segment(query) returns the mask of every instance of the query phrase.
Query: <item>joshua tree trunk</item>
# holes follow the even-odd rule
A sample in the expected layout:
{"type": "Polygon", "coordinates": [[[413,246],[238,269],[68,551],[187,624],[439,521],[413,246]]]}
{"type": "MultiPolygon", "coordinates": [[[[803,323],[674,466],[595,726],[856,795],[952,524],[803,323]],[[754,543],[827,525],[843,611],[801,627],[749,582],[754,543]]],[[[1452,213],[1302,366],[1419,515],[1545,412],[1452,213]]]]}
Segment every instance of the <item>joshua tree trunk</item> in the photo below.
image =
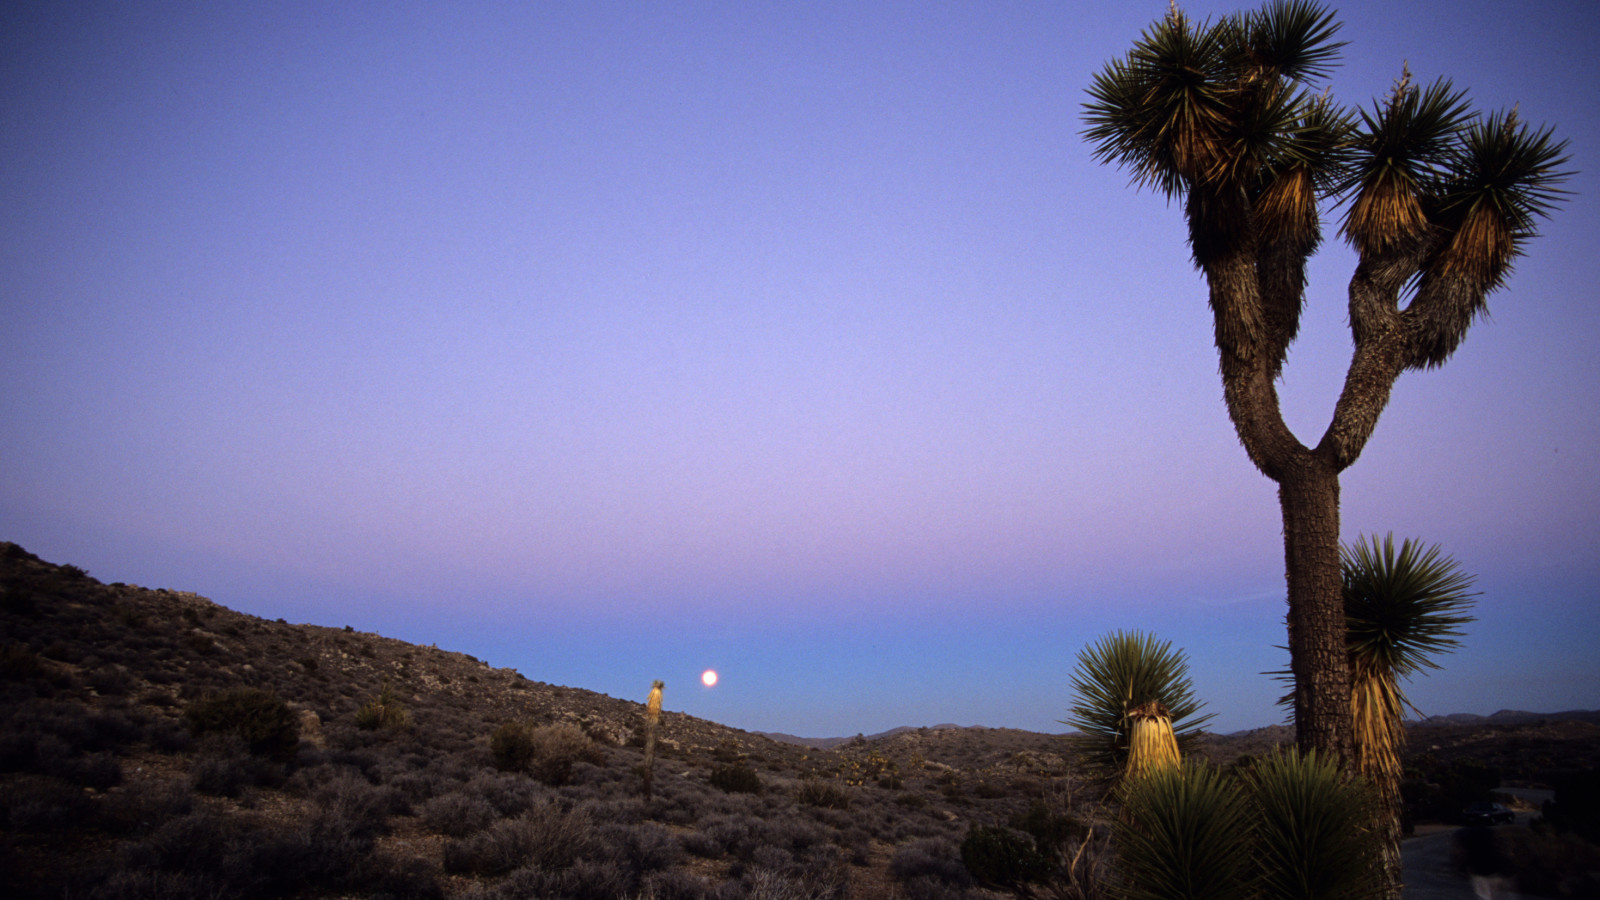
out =
{"type": "Polygon", "coordinates": [[[1294,682],[1294,706],[1298,745],[1304,752],[1314,749],[1349,759],[1352,753],[1353,731],[1350,702],[1351,690],[1339,549],[1339,488],[1337,472],[1311,458],[1278,481],[1283,521],[1288,598],[1287,628],[1294,682]]]}
{"type": "MultiPolygon", "coordinates": [[[[1284,531],[1288,637],[1294,683],[1294,707],[1298,747],[1349,759],[1353,737],[1340,560],[1339,474],[1355,457],[1371,428],[1357,433],[1358,441],[1325,439],[1314,451],[1298,440],[1283,421],[1275,383],[1288,339],[1286,327],[1258,327],[1267,336],[1253,341],[1238,337],[1250,331],[1250,322],[1271,319],[1267,312],[1292,301],[1260,292],[1249,257],[1241,253],[1208,267],[1225,399],[1229,415],[1249,458],[1262,473],[1278,484],[1284,531]]],[[[1336,413],[1330,436],[1355,409],[1375,415],[1387,398],[1392,376],[1372,403],[1346,402],[1345,409],[1336,413]]]]}

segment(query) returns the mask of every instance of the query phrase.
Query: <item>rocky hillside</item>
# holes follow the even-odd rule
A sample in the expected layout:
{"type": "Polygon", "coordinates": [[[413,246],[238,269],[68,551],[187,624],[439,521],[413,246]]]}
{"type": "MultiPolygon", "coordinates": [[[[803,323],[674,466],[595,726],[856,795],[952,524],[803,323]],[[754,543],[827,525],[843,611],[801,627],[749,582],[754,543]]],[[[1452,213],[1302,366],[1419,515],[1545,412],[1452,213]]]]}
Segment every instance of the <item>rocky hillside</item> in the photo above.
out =
{"type": "Polygon", "coordinates": [[[539,683],[459,653],[339,628],[268,621],[234,611],[192,593],[100,582],[74,566],[47,563],[15,544],[0,544],[0,890],[6,897],[606,897],[735,900],[750,897],[991,897],[1004,895],[973,881],[957,848],[970,825],[1010,821],[1042,802],[1040,823],[1070,820],[1071,767],[1059,738],[995,730],[914,730],[824,749],[779,741],[670,711],[663,714],[648,795],[643,770],[642,704],[580,689],[539,683]]]}

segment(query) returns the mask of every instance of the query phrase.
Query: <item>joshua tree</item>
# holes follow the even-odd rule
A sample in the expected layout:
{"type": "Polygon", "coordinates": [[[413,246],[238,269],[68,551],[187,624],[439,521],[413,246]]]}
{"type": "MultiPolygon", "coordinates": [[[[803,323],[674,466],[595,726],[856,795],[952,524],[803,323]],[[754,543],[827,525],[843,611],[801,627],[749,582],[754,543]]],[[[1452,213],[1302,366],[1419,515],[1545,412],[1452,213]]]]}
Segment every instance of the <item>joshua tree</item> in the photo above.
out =
{"type": "Polygon", "coordinates": [[[1386,98],[1352,115],[1312,88],[1333,66],[1340,46],[1331,14],[1309,0],[1276,0],[1260,10],[1197,25],[1176,8],[1144,33],[1127,55],[1108,64],[1090,86],[1085,135],[1099,160],[1129,168],[1137,182],[1183,201],[1193,259],[1207,280],[1226,408],[1251,462],[1278,485],[1283,522],[1294,711],[1299,744],[1346,756],[1351,750],[1350,685],[1340,584],[1338,475],[1360,456],[1401,372],[1442,365],[1456,348],[1560,194],[1566,146],[1545,129],[1530,129],[1512,112],[1479,116],[1445,79],[1422,89],[1404,73],[1386,98]],[[1342,233],[1359,255],[1348,293],[1354,352],[1329,427],[1315,446],[1303,445],[1283,422],[1275,386],[1303,309],[1306,262],[1321,240],[1320,201],[1346,202],[1342,233]]]}
{"type": "Polygon", "coordinates": [[[1202,705],[1195,699],[1184,655],[1148,634],[1118,631],[1081,650],[1071,683],[1076,697],[1067,723],[1084,733],[1091,760],[1106,769],[1131,776],[1179,764],[1181,745],[1186,744],[1211,715],[1193,718],[1202,705]]]}
{"type": "Polygon", "coordinates": [[[1398,682],[1428,668],[1438,668],[1431,655],[1458,647],[1461,627],[1473,619],[1464,613],[1474,603],[1468,591],[1474,579],[1435,546],[1425,547],[1408,539],[1396,551],[1391,534],[1383,539],[1358,540],[1343,550],[1343,588],[1350,667],[1353,681],[1352,710],[1355,733],[1355,769],[1373,785],[1379,804],[1379,830],[1384,840],[1384,861],[1390,896],[1398,898],[1400,881],[1400,787],[1404,738],[1403,707],[1409,705],[1398,682]]]}

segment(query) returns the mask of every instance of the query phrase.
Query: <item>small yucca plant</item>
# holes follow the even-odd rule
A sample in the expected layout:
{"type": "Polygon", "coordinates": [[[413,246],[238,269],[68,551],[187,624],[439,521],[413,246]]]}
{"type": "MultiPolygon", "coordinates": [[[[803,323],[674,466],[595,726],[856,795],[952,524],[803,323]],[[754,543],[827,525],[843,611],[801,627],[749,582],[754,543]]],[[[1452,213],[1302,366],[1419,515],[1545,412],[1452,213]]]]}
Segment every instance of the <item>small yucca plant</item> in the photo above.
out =
{"type": "Polygon", "coordinates": [[[358,727],[364,730],[403,730],[411,727],[412,721],[409,711],[401,704],[390,685],[386,682],[381,690],[379,697],[358,710],[355,721],[358,727]]]}
{"type": "Polygon", "coordinates": [[[1122,809],[1115,835],[1122,881],[1120,895],[1128,900],[1243,900],[1252,896],[1250,811],[1239,783],[1208,767],[1191,764],[1158,768],[1143,777],[1124,780],[1121,795],[1122,809]]]}
{"type": "Polygon", "coordinates": [[[1345,776],[1333,758],[1294,751],[1273,754],[1256,763],[1246,778],[1254,817],[1256,856],[1262,897],[1277,900],[1365,900],[1374,896],[1380,886],[1380,845],[1372,824],[1373,797],[1365,781],[1345,776]]]}
{"type": "Polygon", "coordinates": [[[1194,696],[1185,654],[1147,634],[1118,631],[1083,649],[1071,681],[1075,696],[1071,714],[1063,723],[1080,729],[1090,762],[1112,772],[1148,771],[1178,763],[1181,749],[1212,716],[1196,716],[1201,705],[1194,696]]]}
{"type": "Polygon", "coordinates": [[[1342,550],[1342,577],[1352,689],[1355,770],[1372,784],[1377,796],[1377,817],[1383,838],[1384,867],[1390,874],[1391,886],[1400,884],[1400,789],[1404,743],[1403,712],[1408,703],[1399,682],[1426,669],[1439,667],[1432,656],[1457,648],[1463,627],[1474,619],[1468,614],[1474,594],[1467,592],[1474,580],[1437,547],[1406,539],[1397,550],[1390,534],[1380,543],[1376,537],[1362,538],[1342,550]]]}
{"type": "Polygon", "coordinates": [[[1364,782],[1346,777],[1331,759],[1293,750],[1263,759],[1241,778],[1197,764],[1165,767],[1123,782],[1117,832],[1123,896],[1132,900],[1363,900],[1377,891],[1378,857],[1376,837],[1371,827],[1371,796],[1364,782]]]}

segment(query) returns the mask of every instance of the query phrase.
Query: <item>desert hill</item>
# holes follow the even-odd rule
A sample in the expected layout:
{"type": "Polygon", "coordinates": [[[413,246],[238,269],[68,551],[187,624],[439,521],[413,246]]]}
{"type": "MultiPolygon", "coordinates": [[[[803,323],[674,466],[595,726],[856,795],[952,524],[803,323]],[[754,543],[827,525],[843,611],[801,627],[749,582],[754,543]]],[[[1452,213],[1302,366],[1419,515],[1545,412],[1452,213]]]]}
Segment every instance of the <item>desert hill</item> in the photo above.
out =
{"type": "MultiPolygon", "coordinates": [[[[668,710],[662,716],[650,794],[644,793],[643,704],[573,687],[541,683],[460,653],[343,628],[266,621],[187,592],[99,582],[77,567],[47,563],[15,544],[0,543],[0,895],[17,898],[408,897],[420,898],[607,897],[706,900],[754,898],[993,898],[1010,894],[975,882],[958,848],[974,826],[1011,825],[1088,843],[1091,862],[1105,831],[1097,783],[1081,768],[1070,738],[1010,729],[940,725],[828,740],[752,733],[668,710]]],[[[1498,714],[1488,717],[1439,717],[1411,727],[1413,759],[1442,768],[1465,762],[1535,785],[1557,771],[1595,764],[1600,733],[1595,714],[1498,714]]],[[[1278,726],[1232,735],[1203,735],[1195,750],[1222,765],[1290,741],[1290,729],[1278,726]]]]}
{"type": "MultiPolygon", "coordinates": [[[[0,543],[0,895],[11,897],[621,897],[732,900],[749,897],[1004,896],[974,884],[957,849],[969,826],[1009,821],[1037,803],[1072,793],[1073,777],[1060,738],[1019,732],[919,729],[822,748],[784,742],[671,711],[662,714],[650,796],[643,793],[643,705],[582,689],[542,683],[463,654],[344,628],[266,621],[187,592],[101,582],[76,567],[45,562],[16,544],[0,543]],[[505,753],[507,733],[528,747],[528,758],[505,753]]],[[[1058,802],[1050,814],[1063,821],[1072,813],[1058,802]]]]}

